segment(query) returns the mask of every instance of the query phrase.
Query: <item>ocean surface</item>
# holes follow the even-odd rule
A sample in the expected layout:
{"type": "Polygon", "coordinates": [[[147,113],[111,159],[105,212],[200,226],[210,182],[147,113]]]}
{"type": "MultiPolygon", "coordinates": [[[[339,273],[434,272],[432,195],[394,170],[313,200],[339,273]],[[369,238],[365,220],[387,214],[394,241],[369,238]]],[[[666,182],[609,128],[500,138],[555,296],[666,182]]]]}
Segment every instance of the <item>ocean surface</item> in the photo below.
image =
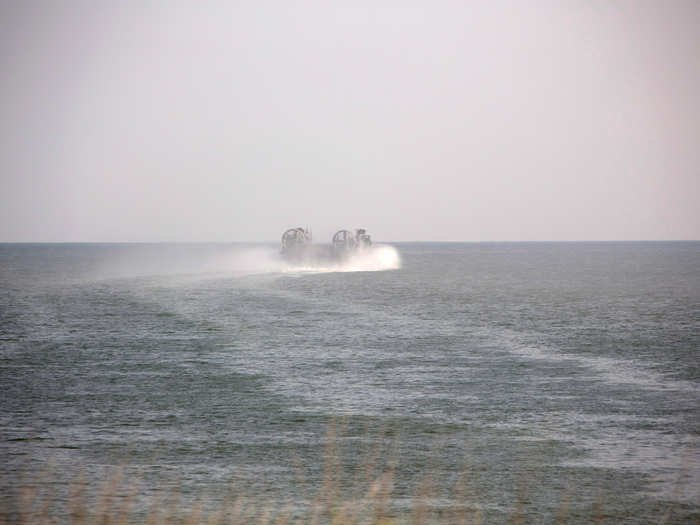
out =
{"type": "Polygon", "coordinates": [[[479,510],[487,523],[498,523],[519,511],[526,522],[553,523],[563,507],[573,522],[587,522],[601,515],[609,523],[698,522],[700,512],[700,242],[610,242],[602,243],[401,243],[376,246],[372,253],[339,267],[293,268],[278,260],[276,245],[229,244],[0,244],[0,510],[11,513],[19,486],[44,482],[60,495],[78,478],[97,488],[121,466],[138,487],[138,505],[145,507],[164,490],[176,486],[184,503],[199,500],[205,509],[221,505],[230,490],[244,491],[272,508],[303,508],[321,484],[330,451],[343,491],[367,491],[366,479],[395,464],[392,507],[399,517],[410,510],[427,478],[436,487],[428,503],[435,513],[460,505],[479,510]],[[468,490],[455,488],[466,477],[468,490]]]}

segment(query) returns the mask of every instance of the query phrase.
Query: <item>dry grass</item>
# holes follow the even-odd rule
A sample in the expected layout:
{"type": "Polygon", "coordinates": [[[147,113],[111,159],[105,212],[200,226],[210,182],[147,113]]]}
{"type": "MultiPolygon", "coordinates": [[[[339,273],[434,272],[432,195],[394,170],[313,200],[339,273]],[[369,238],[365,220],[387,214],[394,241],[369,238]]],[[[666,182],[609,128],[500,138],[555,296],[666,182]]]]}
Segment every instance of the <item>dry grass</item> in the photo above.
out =
{"type": "MultiPolygon", "coordinates": [[[[322,479],[313,491],[305,479],[303,465],[297,456],[291,456],[302,504],[274,506],[240,486],[244,483],[235,484],[224,499],[216,505],[206,505],[200,500],[186,500],[178,490],[164,490],[144,503],[140,493],[141,481],[124,475],[124,468],[116,468],[98,487],[92,486],[80,475],[75,478],[67,491],[59,489],[51,467],[22,484],[9,508],[0,508],[0,525],[126,525],[134,523],[149,525],[374,525],[483,524],[487,521],[479,505],[478,481],[471,476],[466,461],[450,490],[451,507],[435,505],[445,487],[441,487],[437,458],[441,444],[434,444],[431,461],[416,488],[411,503],[406,510],[397,511],[393,501],[399,455],[397,441],[387,449],[380,446],[386,436],[379,436],[351,475],[344,471],[338,436],[343,430],[335,423],[330,423],[325,443],[322,479]]],[[[570,488],[563,493],[557,512],[547,517],[527,515],[528,493],[527,480],[521,480],[514,492],[511,513],[500,518],[497,523],[615,523],[603,511],[603,499],[599,490],[588,516],[572,515],[571,506],[574,496],[570,488]]],[[[673,523],[673,508],[667,508],[655,522],[673,523]]]]}

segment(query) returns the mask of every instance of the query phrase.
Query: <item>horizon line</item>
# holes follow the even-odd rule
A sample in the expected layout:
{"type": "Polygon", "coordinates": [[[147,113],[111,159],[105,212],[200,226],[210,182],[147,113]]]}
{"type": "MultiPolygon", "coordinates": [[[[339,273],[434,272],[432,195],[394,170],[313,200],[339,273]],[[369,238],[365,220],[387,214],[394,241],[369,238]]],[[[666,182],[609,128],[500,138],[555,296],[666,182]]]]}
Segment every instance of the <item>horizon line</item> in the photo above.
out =
{"type": "MultiPolygon", "coordinates": [[[[435,244],[485,244],[508,243],[512,244],[523,243],[622,243],[683,242],[700,242],[700,239],[576,239],[554,240],[507,240],[402,240],[398,241],[386,240],[378,240],[373,242],[377,244],[385,244],[389,243],[402,244],[416,243],[435,244]]],[[[279,240],[249,240],[245,241],[231,240],[224,241],[202,240],[183,240],[129,241],[97,241],[93,240],[83,241],[66,240],[58,241],[12,241],[0,240],[0,244],[111,244],[115,245],[124,244],[274,244],[278,244],[279,240]]],[[[326,243],[314,243],[318,244],[328,244],[326,243]]]]}

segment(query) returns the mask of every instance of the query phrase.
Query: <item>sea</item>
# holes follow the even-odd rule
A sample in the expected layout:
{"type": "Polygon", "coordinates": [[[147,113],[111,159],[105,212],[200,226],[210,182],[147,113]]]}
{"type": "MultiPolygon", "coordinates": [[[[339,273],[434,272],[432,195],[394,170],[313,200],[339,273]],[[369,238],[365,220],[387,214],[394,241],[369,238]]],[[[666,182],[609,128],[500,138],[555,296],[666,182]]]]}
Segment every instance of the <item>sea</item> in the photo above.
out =
{"type": "MultiPolygon", "coordinates": [[[[23,509],[22,491],[27,487],[60,501],[80,483],[96,493],[118,474],[121,486],[135,487],[134,513],[144,512],[167,494],[177,493],[179,505],[214,512],[238,493],[273,514],[281,509],[302,515],[332,481],[339,502],[371,496],[374,479],[391,472],[390,515],[399,524],[420,506],[436,522],[456,508],[467,509],[485,523],[555,523],[563,517],[571,523],[697,523],[700,519],[700,242],[525,242],[521,243],[379,243],[358,258],[324,267],[294,267],[281,260],[275,244],[0,244],[0,512],[7,521],[23,509]]],[[[52,510],[59,523],[70,511],[52,510]]]]}

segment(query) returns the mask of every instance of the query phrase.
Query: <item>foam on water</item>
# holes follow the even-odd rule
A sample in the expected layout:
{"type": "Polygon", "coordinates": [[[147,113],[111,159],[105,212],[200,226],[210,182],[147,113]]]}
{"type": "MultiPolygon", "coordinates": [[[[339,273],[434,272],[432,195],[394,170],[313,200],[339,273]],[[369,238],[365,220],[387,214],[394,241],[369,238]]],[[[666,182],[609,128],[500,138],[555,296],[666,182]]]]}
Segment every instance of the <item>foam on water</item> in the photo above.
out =
{"type": "Polygon", "coordinates": [[[642,389],[663,391],[667,390],[697,393],[699,388],[692,382],[669,378],[662,374],[645,366],[638,360],[633,363],[623,359],[594,355],[590,356],[582,355],[573,355],[539,344],[529,344],[519,340],[517,334],[510,334],[504,333],[499,336],[490,335],[504,341],[504,346],[509,353],[528,359],[555,362],[567,362],[589,370],[600,379],[610,384],[630,385],[642,389]]]}

